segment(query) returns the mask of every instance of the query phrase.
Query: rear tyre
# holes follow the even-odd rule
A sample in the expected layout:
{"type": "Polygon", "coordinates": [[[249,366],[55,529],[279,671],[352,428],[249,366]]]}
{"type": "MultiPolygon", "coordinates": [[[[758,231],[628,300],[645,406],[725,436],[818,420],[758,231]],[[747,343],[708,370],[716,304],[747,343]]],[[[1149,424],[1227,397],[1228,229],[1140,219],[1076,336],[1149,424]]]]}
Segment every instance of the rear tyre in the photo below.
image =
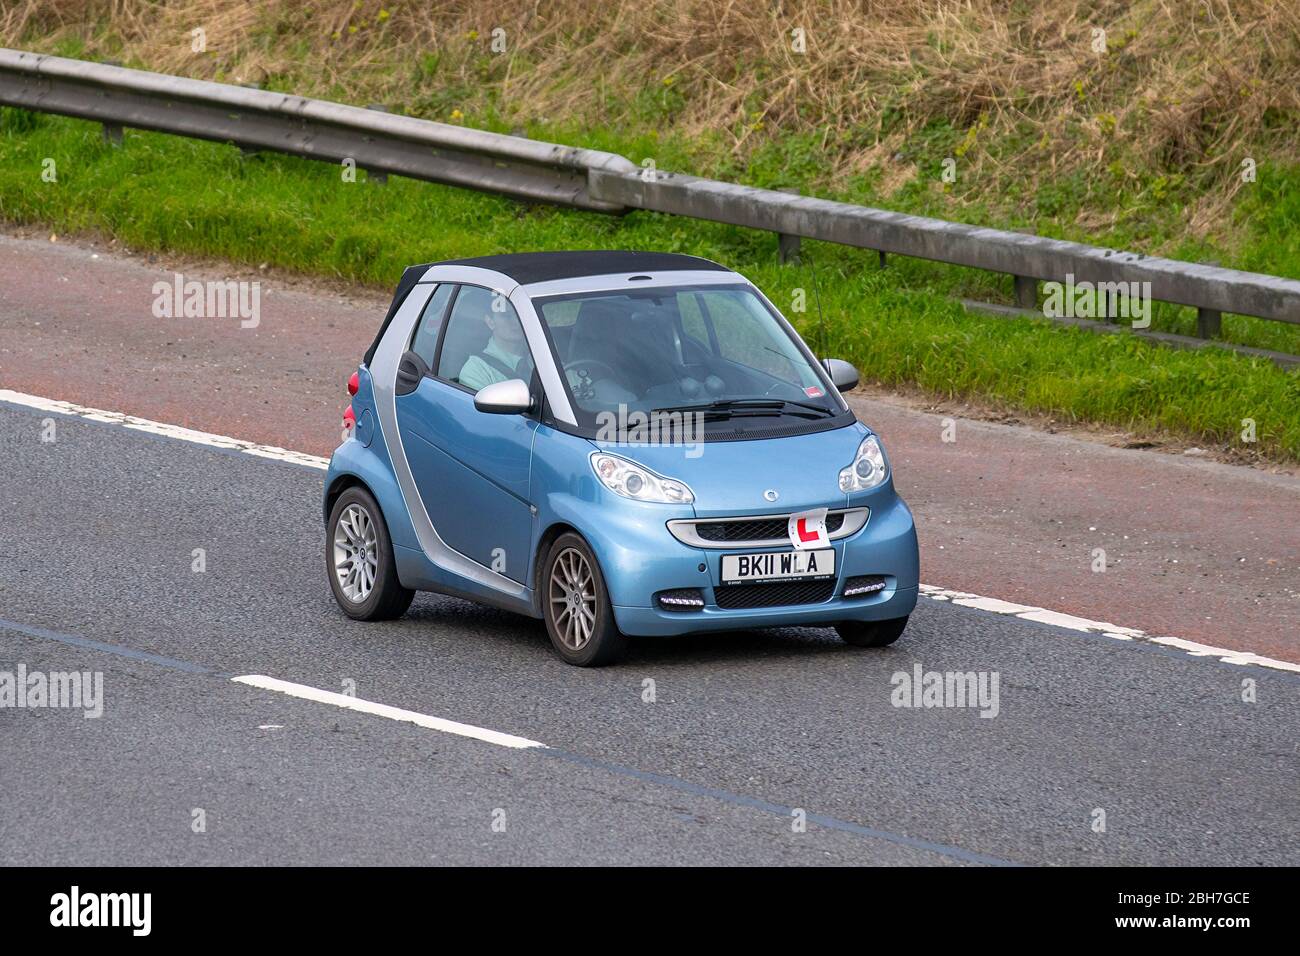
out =
{"type": "Polygon", "coordinates": [[[846,643],[858,647],[883,647],[894,643],[902,634],[909,620],[908,615],[897,619],[878,621],[848,621],[835,625],[839,635],[846,643]]]}
{"type": "Polygon", "coordinates": [[[602,573],[594,554],[583,538],[574,533],[564,533],[552,544],[544,564],[541,583],[544,618],[548,634],[554,647],[563,660],[576,666],[602,666],[613,662],[624,652],[626,639],[617,628],[602,573]]]}
{"type": "Polygon", "coordinates": [[[343,491],[333,506],[327,526],[326,561],[331,590],[344,613],[356,620],[375,621],[397,618],[404,614],[412,602],[415,592],[402,586],[398,580],[391,542],[380,508],[369,492],[359,485],[343,491]]]}

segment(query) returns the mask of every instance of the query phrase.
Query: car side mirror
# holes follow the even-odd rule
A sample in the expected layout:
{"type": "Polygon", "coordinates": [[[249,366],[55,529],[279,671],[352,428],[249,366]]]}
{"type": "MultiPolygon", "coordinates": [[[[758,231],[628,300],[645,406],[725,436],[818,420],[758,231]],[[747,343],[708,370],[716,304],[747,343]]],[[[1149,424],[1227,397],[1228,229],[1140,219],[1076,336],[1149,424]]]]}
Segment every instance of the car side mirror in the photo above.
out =
{"type": "Polygon", "coordinates": [[[526,413],[533,408],[533,400],[528,384],[521,379],[511,379],[485,386],[476,393],[474,399],[475,408],[482,412],[496,414],[513,414],[526,413]]]}
{"type": "Polygon", "coordinates": [[[847,391],[856,387],[859,383],[860,378],[858,370],[850,363],[843,360],[831,358],[823,358],[822,363],[836,388],[841,391],[847,391]]]}

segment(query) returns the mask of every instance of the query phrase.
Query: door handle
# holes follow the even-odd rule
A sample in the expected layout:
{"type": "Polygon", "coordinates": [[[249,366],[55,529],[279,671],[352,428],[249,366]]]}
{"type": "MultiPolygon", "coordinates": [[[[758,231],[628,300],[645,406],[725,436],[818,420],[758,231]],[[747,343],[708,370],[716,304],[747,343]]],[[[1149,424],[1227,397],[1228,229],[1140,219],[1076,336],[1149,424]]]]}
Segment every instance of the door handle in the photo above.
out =
{"type": "Polygon", "coordinates": [[[404,395],[415,391],[424,377],[430,374],[430,370],[427,364],[419,354],[408,350],[400,358],[396,374],[395,391],[396,395],[404,395]]]}

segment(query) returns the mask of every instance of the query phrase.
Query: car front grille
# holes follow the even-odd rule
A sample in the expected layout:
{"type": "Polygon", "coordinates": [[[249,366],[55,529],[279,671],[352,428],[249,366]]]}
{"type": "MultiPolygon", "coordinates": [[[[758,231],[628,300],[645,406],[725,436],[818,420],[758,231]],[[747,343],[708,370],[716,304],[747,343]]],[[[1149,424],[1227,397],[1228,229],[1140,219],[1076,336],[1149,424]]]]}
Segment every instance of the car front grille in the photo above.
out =
{"type": "Polygon", "coordinates": [[[836,583],[833,579],[822,581],[800,581],[724,586],[715,588],[714,594],[717,606],[723,609],[763,608],[802,605],[821,603],[830,599],[834,592],[836,583]]]}
{"type": "MultiPolygon", "coordinates": [[[[702,539],[717,542],[783,540],[787,538],[788,518],[772,519],[748,519],[737,518],[723,521],[696,521],[696,532],[702,539]]],[[[843,512],[827,514],[826,525],[828,534],[833,534],[842,527],[844,519],[843,512]]]]}

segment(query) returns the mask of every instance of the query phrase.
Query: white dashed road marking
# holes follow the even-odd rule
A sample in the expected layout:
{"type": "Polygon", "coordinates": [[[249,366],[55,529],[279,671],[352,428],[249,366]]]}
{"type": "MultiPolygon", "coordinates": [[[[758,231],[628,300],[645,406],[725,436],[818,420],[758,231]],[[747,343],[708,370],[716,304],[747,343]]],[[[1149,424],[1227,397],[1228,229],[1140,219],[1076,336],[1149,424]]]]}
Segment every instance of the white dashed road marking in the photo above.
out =
{"type": "MultiPolygon", "coordinates": [[[[1214,657],[1225,663],[1241,665],[1256,665],[1300,674],[1300,664],[1278,660],[1247,652],[1205,645],[1175,637],[1153,636],[1141,630],[1083,618],[1043,608],[922,584],[919,589],[924,597],[957,605],[1120,640],[1130,640],[1180,649],[1193,656],[1214,657]]],[[[328,467],[328,459],[280,448],[162,423],[124,414],[36,396],[0,388],[0,403],[8,403],[41,411],[73,416],[90,421],[114,424],[164,437],[323,470],[328,467]]],[[[364,703],[340,694],[305,688],[315,694],[341,698],[350,702],[350,709],[361,709],[351,705],[364,703]]],[[[377,704],[366,705],[433,721],[440,719],[377,704]]],[[[247,683],[257,680],[270,681],[290,687],[303,687],[265,677],[241,678],[235,679],[247,683]]],[[[448,726],[461,727],[487,734],[497,733],[444,721],[448,726]]],[[[506,746],[545,746],[531,740],[520,744],[502,744],[506,746]]],[[[392,717],[408,721],[410,717],[392,717]]]]}
{"type": "Polygon", "coordinates": [[[247,675],[230,678],[235,682],[300,698],[397,721],[411,723],[424,728],[470,738],[500,746],[515,749],[546,748],[544,744],[533,740],[371,701],[261,675],[247,675]]]}

